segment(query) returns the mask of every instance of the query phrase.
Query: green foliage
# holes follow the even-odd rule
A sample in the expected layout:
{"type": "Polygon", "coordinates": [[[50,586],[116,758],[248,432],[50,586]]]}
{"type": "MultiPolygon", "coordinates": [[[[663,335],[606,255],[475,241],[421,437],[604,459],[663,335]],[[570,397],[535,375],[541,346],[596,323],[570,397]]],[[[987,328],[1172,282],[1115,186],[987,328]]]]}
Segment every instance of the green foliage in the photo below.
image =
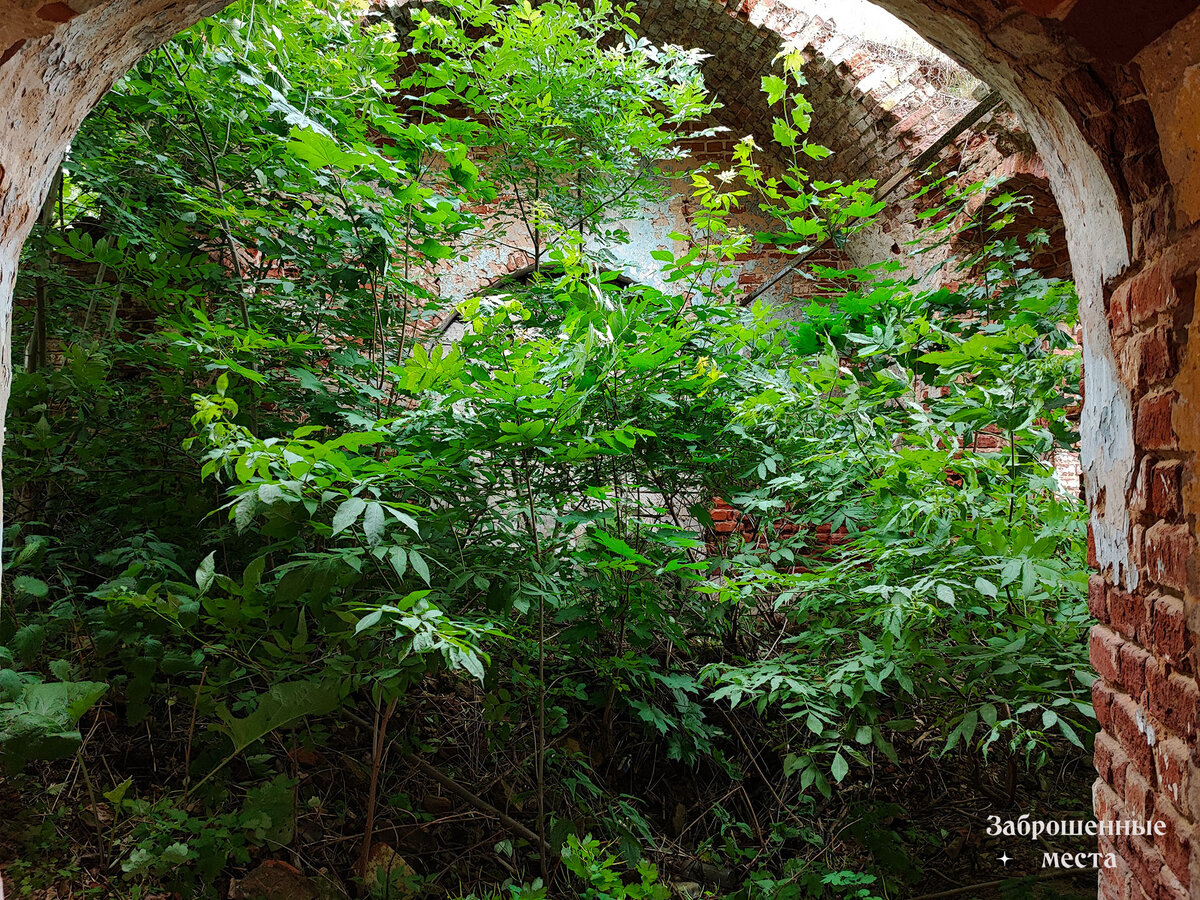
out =
{"type": "Polygon", "coordinates": [[[82,738],[76,726],[80,718],[99,701],[108,688],[107,684],[90,682],[48,682],[28,681],[10,669],[0,670],[0,758],[10,773],[17,771],[30,759],[57,759],[71,755],[81,746],[82,738]]]}
{"type": "Polygon", "coordinates": [[[602,855],[600,842],[589,835],[582,839],[573,836],[569,838],[563,852],[563,861],[566,869],[578,878],[583,886],[579,896],[584,900],[665,900],[671,896],[670,888],[659,883],[657,869],[648,862],[640,862],[637,867],[638,881],[628,883],[617,870],[617,857],[602,855]]]}
{"type": "Polygon", "coordinates": [[[592,235],[596,251],[629,238],[614,222],[637,211],[641,202],[663,196],[663,164],[683,157],[676,140],[694,131],[690,126],[713,109],[698,68],[703,54],[671,45],[656,47],[633,32],[638,20],[632,4],[620,5],[604,0],[586,6],[554,0],[533,6],[528,2],[502,7],[489,0],[468,0],[450,7],[446,16],[419,9],[413,49],[428,54],[418,78],[420,102],[436,109],[456,103],[483,125],[475,138],[487,151],[483,170],[490,181],[516,201],[500,206],[490,225],[501,232],[511,222],[528,234],[536,269],[558,244],[592,235]]]}
{"type": "MultiPolygon", "coordinates": [[[[1039,763],[1047,759],[1044,732],[1052,729],[1082,748],[1078,728],[1088,729],[1090,677],[1081,648],[1086,627],[1083,518],[1080,503],[1062,493],[1048,461],[1051,451],[1075,442],[1065,408],[1078,400],[1079,364],[1070,336],[1075,300],[1068,286],[1048,282],[1021,264],[1029,257],[1005,241],[991,241],[960,265],[979,276],[958,292],[914,289],[913,284],[875,279],[854,294],[886,292],[887,298],[863,331],[825,336],[830,350],[745,399],[738,412],[743,423],[776,429],[766,482],[731,498],[741,508],[787,518],[789,508],[851,530],[842,552],[796,575],[777,572],[799,558],[806,535],[773,537],[766,551],[744,547],[734,575],[716,591],[722,603],[741,603],[758,591],[778,592],[775,605],[799,626],[779,643],[783,654],[746,665],[715,664],[705,671],[719,698],[764,709],[776,705],[809,735],[804,753],[791,757],[790,768],[827,795],[872,745],[890,755],[889,728],[908,728],[916,710],[938,710],[946,754],[961,743],[986,751],[999,742],[1039,763]],[[933,394],[923,400],[914,392],[924,384],[933,394]],[[976,446],[993,436],[998,448],[976,446]]],[[[993,232],[1005,226],[1012,200],[1003,196],[995,203],[993,232]]]]}
{"type": "Polygon", "coordinates": [[[20,291],[32,299],[45,279],[53,356],[16,375],[13,394],[11,586],[0,623],[0,742],[10,771],[56,772],[47,759],[95,760],[76,725],[102,699],[118,734],[160,733],[164,775],[120,771],[86,802],[125,882],[201,896],[264,853],[296,848],[305,811],[348,832],[330,843],[344,871],[376,808],[415,810],[399,780],[396,751],[497,754],[505,809],[549,845],[489,837],[514,898],[551,896],[547,882],[517,887],[558,852],[581,897],[603,899],[668,897],[652,862],[672,846],[745,881],[737,897],[870,897],[919,872],[890,832],[859,822],[849,831],[883,872],[830,871],[820,820],[840,787],[906,755],[1040,768],[1088,742],[1083,508],[1055,481],[1050,454],[1073,447],[1079,364],[1072,340],[1074,291],[1031,270],[1029,246],[1005,235],[1022,201],[1002,193],[966,217],[974,191],[933,185],[930,247],[974,240],[951,289],[929,289],[891,264],[813,273],[845,288],[799,310],[739,301],[736,258],[757,242],[795,256],[831,240],[836,247],[878,211],[869,183],[816,182],[804,166],[828,153],[811,142],[800,57],[788,53],[762,86],[778,114],[771,153],[743,139],[725,169],[688,168],[695,210],[672,251],[657,251],[664,289],[629,284],[614,272],[612,247],[630,239],[623,222],[668,189],[680,137],[708,133],[699,53],[634,38],[630,8],[562,2],[420,10],[405,44],[349,3],[258,1],[207,21],[141,62],[89,118],[66,164],[62,223],[43,227],[27,249],[20,291]],[[530,238],[533,271],[454,305],[465,334],[451,345],[429,337],[426,320],[451,311],[431,274],[447,259],[501,245],[513,230],[530,238]],[[298,761],[317,748],[338,760],[362,795],[315,791],[298,761]],[[750,530],[723,537],[713,520],[717,498],[735,506],[750,530]],[[477,749],[454,717],[468,703],[487,727],[477,749]],[[745,212],[771,223],[753,234],[736,223],[745,212]]]}

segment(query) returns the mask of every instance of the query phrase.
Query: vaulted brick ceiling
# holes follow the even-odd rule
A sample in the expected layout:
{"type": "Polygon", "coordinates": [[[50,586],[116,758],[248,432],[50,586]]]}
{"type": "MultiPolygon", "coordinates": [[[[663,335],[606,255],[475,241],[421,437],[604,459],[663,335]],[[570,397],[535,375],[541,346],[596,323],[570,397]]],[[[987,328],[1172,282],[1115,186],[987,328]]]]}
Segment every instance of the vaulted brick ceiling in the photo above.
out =
{"type": "Polygon", "coordinates": [[[824,164],[809,164],[810,171],[819,178],[887,178],[905,158],[915,156],[970,105],[970,98],[953,99],[937,94],[916,63],[886,72],[876,66],[862,42],[838,32],[834,23],[769,0],[638,0],[635,9],[641,21],[640,32],[652,41],[700,48],[712,55],[704,64],[706,84],[723,105],[716,119],[738,137],[753,133],[763,147],[770,143],[772,111],[761,91],[761,76],[782,70],[775,58],[787,44],[800,48],[806,57],[804,93],[815,108],[811,140],[832,150],[834,155],[824,164]]]}

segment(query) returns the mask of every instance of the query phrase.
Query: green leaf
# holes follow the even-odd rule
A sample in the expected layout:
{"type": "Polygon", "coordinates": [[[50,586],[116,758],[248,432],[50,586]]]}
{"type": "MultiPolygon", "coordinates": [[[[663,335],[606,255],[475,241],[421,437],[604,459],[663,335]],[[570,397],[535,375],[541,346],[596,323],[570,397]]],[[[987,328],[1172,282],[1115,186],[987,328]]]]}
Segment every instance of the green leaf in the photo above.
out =
{"type": "Polygon", "coordinates": [[[275,685],[257,697],[252,713],[240,718],[233,716],[224,705],[218,706],[217,713],[224,723],[236,754],[274,730],[306,716],[327,714],[339,706],[343,690],[338,681],[332,679],[327,681],[302,680],[275,685]]]}
{"type": "Polygon", "coordinates": [[[257,843],[264,844],[273,849],[288,844],[292,840],[295,815],[295,789],[297,782],[283,774],[278,774],[269,781],[252,788],[247,792],[242,811],[242,827],[246,828],[257,843]]]}
{"type": "Polygon", "coordinates": [[[782,147],[787,148],[795,146],[799,137],[800,132],[790,126],[784,121],[779,119],[775,119],[772,124],[773,136],[774,141],[782,147]]]}
{"type": "Polygon", "coordinates": [[[242,580],[242,585],[243,591],[248,591],[258,586],[261,582],[262,577],[264,573],[267,561],[266,555],[257,557],[248,564],[243,571],[242,580]]]}
{"type": "Polygon", "coordinates": [[[413,569],[418,575],[427,585],[431,584],[429,567],[426,562],[419,552],[411,549],[408,553],[408,557],[413,569]]]}
{"type": "Polygon", "coordinates": [[[132,777],[128,777],[123,781],[112,789],[103,793],[103,796],[112,803],[115,807],[119,807],[121,802],[132,783],[132,777]]]}
{"type": "Polygon", "coordinates": [[[383,614],[383,610],[377,609],[362,617],[357,623],[355,629],[356,634],[373,627],[382,619],[383,614]]]}
{"type": "Polygon", "coordinates": [[[983,595],[988,597],[995,598],[998,593],[998,588],[994,583],[986,579],[981,576],[977,576],[975,580],[975,586],[976,590],[983,595]]]}
{"type": "Polygon", "coordinates": [[[845,778],[849,771],[849,764],[840,752],[835,754],[831,765],[830,772],[835,782],[839,783],[845,778]]]}
{"type": "Polygon", "coordinates": [[[363,528],[366,539],[369,546],[375,546],[379,544],[383,536],[384,528],[384,508],[379,502],[372,502],[366,506],[363,518],[363,528]]]}
{"type": "Polygon", "coordinates": [[[195,576],[195,580],[200,594],[205,594],[215,578],[215,555],[216,551],[212,551],[202,561],[196,571],[195,576]]]}
{"type": "Polygon", "coordinates": [[[75,728],[77,721],[107,692],[108,684],[94,682],[53,682],[25,684],[16,700],[0,705],[0,758],[9,772],[14,773],[32,759],[53,760],[71,756],[82,745],[82,737],[75,728]]]}
{"type": "Polygon", "coordinates": [[[390,506],[386,509],[392,516],[411,530],[415,534],[419,537],[420,533],[419,525],[413,517],[402,511],[390,506]]]}
{"type": "Polygon", "coordinates": [[[359,152],[346,151],[327,133],[319,133],[311,128],[293,128],[292,139],[287,146],[287,151],[290,156],[317,168],[328,167],[346,170],[352,170],[372,163],[376,161],[369,155],[359,152]]]}
{"type": "Polygon", "coordinates": [[[617,555],[643,564],[650,565],[650,560],[637,552],[622,539],[605,531],[598,529],[590,533],[595,540],[617,555]]]}
{"type": "Polygon", "coordinates": [[[281,499],[283,495],[282,489],[277,484],[267,483],[259,486],[258,491],[258,497],[261,502],[268,505],[281,499]]]}
{"type": "Polygon", "coordinates": [[[43,598],[47,596],[49,591],[49,587],[45,581],[29,576],[18,576],[13,579],[13,586],[17,591],[36,598],[43,598]]]}
{"type": "Polygon", "coordinates": [[[240,500],[235,504],[233,517],[236,529],[239,534],[243,533],[253,521],[258,502],[256,492],[251,492],[242,495],[240,500]]]}
{"type": "Polygon", "coordinates": [[[762,77],[761,90],[767,94],[767,101],[769,105],[773,105],[783,98],[787,91],[787,84],[782,77],[771,75],[762,77]]]}
{"type": "Polygon", "coordinates": [[[193,857],[193,853],[185,842],[174,842],[163,849],[159,859],[162,864],[169,867],[179,866],[193,857]]]}
{"type": "Polygon", "coordinates": [[[341,503],[333,518],[332,525],[332,534],[335,535],[352,526],[366,507],[366,501],[359,497],[351,497],[341,503]]]}
{"type": "Polygon", "coordinates": [[[1072,726],[1064,719],[1060,717],[1057,722],[1059,729],[1067,738],[1071,743],[1082,750],[1087,749],[1072,726]]]}
{"type": "Polygon", "coordinates": [[[408,556],[406,550],[401,547],[392,547],[388,552],[388,559],[399,578],[403,579],[408,569],[408,556]]]}

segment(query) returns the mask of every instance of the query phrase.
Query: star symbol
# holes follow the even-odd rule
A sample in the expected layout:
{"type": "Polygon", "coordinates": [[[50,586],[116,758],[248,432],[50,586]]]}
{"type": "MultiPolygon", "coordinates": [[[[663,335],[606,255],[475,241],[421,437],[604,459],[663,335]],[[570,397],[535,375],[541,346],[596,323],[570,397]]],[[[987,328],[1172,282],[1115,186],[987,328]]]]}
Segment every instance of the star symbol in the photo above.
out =
{"type": "Polygon", "coordinates": [[[1008,862],[1014,859],[1008,856],[1006,851],[1003,851],[1001,856],[997,858],[1002,864],[1002,865],[1006,866],[1008,862]]]}

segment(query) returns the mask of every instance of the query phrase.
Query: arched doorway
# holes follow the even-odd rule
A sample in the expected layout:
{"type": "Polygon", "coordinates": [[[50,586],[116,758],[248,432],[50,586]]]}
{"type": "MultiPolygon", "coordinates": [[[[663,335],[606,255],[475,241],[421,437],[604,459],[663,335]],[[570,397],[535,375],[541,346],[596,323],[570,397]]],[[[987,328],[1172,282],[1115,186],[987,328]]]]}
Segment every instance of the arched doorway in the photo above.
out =
{"type": "MultiPolygon", "coordinates": [[[[1192,474],[1200,436],[1200,361],[1189,351],[1200,246],[1200,162],[1197,157],[1200,105],[1200,18],[1193,3],[1163,4],[1133,13],[1105,0],[1026,0],[1019,6],[992,0],[881,0],[923,35],[997,88],[1024,119],[1038,148],[1064,220],[1083,311],[1087,400],[1082,425],[1092,518],[1092,610],[1101,623],[1093,634],[1093,662],[1101,676],[1094,693],[1103,733],[1097,742],[1097,818],[1163,822],[1162,832],[1101,836],[1101,850],[1117,854],[1119,865],[1100,874],[1106,897],[1183,896],[1200,892],[1200,844],[1194,822],[1200,814],[1200,769],[1196,762],[1200,701],[1193,632],[1200,624],[1196,611],[1195,518],[1200,502],[1192,474]]],[[[222,1],[115,0],[33,3],[3,0],[0,7],[0,105],[7,113],[0,154],[0,399],[11,375],[10,315],[16,260],[63,153],[83,118],[111,83],[148,50],[222,5],[222,1]]],[[[680,16],[665,4],[646,4],[680,43],[699,43],[713,12],[770,28],[773,4],[691,5],[696,15],[680,16]]]]}

